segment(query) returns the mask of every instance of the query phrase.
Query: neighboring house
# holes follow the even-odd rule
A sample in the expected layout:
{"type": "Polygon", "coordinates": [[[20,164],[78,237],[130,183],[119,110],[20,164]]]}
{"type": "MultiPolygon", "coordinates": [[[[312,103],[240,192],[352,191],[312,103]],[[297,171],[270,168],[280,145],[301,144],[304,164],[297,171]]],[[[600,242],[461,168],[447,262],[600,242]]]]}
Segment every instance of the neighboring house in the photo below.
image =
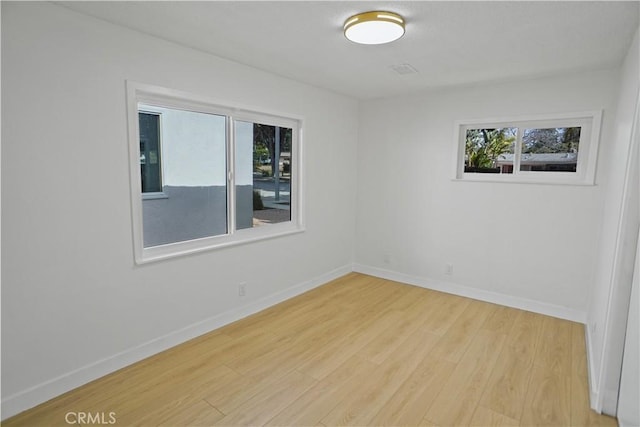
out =
{"type": "MultiPolygon", "coordinates": [[[[528,153],[522,155],[520,162],[522,171],[545,171],[568,172],[576,172],[577,158],[577,153],[528,153]]],[[[501,154],[497,160],[497,165],[500,169],[500,173],[513,173],[514,154],[501,154]]]]}

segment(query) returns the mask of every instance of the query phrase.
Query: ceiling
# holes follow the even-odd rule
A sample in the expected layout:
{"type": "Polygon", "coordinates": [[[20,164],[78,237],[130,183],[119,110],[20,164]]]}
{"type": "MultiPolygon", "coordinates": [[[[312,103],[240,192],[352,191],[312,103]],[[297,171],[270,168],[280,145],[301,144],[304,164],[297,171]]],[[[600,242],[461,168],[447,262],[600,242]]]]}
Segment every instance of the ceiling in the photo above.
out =
{"type": "Polygon", "coordinates": [[[68,8],[152,35],[295,80],[361,99],[381,97],[435,87],[535,77],[559,73],[617,66],[623,59],[639,23],[640,2],[580,1],[519,2],[341,1],[150,1],[133,2],[72,1],[58,3],[68,8]],[[351,43],[342,34],[342,25],[350,15],[369,10],[387,10],[401,14],[407,20],[406,33],[400,40],[386,45],[368,46],[351,43]],[[399,73],[393,68],[407,63],[418,72],[406,74],[399,73]]]}

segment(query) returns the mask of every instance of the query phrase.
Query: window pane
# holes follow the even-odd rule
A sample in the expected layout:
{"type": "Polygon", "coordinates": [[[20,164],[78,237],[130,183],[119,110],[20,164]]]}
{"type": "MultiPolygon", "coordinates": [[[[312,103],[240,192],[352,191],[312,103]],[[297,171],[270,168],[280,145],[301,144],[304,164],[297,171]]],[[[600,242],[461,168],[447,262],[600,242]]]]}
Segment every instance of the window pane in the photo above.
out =
{"type": "Polygon", "coordinates": [[[222,116],[139,104],[141,137],[141,158],[143,153],[142,148],[143,126],[147,126],[146,116],[156,116],[157,120],[156,128],[159,134],[156,140],[158,156],[153,155],[145,142],[145,167],[157,159],[158,168],[162,171],[161,188],[156,187],[151,191],[162,191],[151,198],[144,194],[142,203],[143,211],[144,247],[148,247],[224,234],[228,233],[227,216],[226,130],[226,118],[222,116]]]}
{"type": "Polygon", "coordinates": [[[481,128],[479,129],[467,129],[466,133],[465,150],[465,162],[464,173],[513,173],[514,151],[517,128],[481,128]]]}
{"type": "Polygon", "coordinates": [[[541,128],[525,129],[523,133],[522,148],[522,153],[520,167],[521,171],[576,172],[581,128],[579,127],[566,127],[564,128],[541,128]]]}
{"type": "Polygon", "coordinates": [[[162,191],[161,177],[160,142],[159,124],[160,118],[158,114],[146,113],[139,113],[140,149],[140,165],[142,189],[142,193],[158,192],[162,191]]]}
{"type": "Polygon", "coordinates": [[[291,166],[292,129],[264,124],[240,121],[235,121],[235,135],[236,151],[235,155],[236,207],[236,229],[242,229],[263,226],[269,224],[291,221],[291,186],[292,170],[291,166]]]}

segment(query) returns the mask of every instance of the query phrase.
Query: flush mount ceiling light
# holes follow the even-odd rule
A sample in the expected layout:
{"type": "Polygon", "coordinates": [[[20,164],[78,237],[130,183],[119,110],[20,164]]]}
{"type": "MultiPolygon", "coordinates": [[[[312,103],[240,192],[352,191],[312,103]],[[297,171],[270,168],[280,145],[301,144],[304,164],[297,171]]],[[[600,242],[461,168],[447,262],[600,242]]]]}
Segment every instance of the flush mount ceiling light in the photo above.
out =
{"type": "Polygon", "coordinates": [[[344,26],[344,33],[347,39],[356,43],[365,44],[384,44],[398,39],[404,35],[405,29],[405,21],[401,16],[395,13],[383,11],[372,11],[358,14],[351,17],[346,20],[344,26]]]}

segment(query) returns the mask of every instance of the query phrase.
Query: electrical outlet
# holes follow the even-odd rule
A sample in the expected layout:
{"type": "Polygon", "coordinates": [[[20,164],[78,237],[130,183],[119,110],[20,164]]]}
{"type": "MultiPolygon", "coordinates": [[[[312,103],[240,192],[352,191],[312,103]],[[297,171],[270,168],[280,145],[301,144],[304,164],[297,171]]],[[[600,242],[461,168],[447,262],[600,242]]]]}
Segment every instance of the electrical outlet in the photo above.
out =
{"type": "Polygon", "coordinates": [[[447,263],[445,266],[445,274],[448,275],[452,275],[453,273],[453,263],[447,263]]]}
{"type": "Polygon", "coordinates": [[[246,282],[241,282],[238,287],[238,294],[241,298],[242,297],[246,296],[246,282]]]}

